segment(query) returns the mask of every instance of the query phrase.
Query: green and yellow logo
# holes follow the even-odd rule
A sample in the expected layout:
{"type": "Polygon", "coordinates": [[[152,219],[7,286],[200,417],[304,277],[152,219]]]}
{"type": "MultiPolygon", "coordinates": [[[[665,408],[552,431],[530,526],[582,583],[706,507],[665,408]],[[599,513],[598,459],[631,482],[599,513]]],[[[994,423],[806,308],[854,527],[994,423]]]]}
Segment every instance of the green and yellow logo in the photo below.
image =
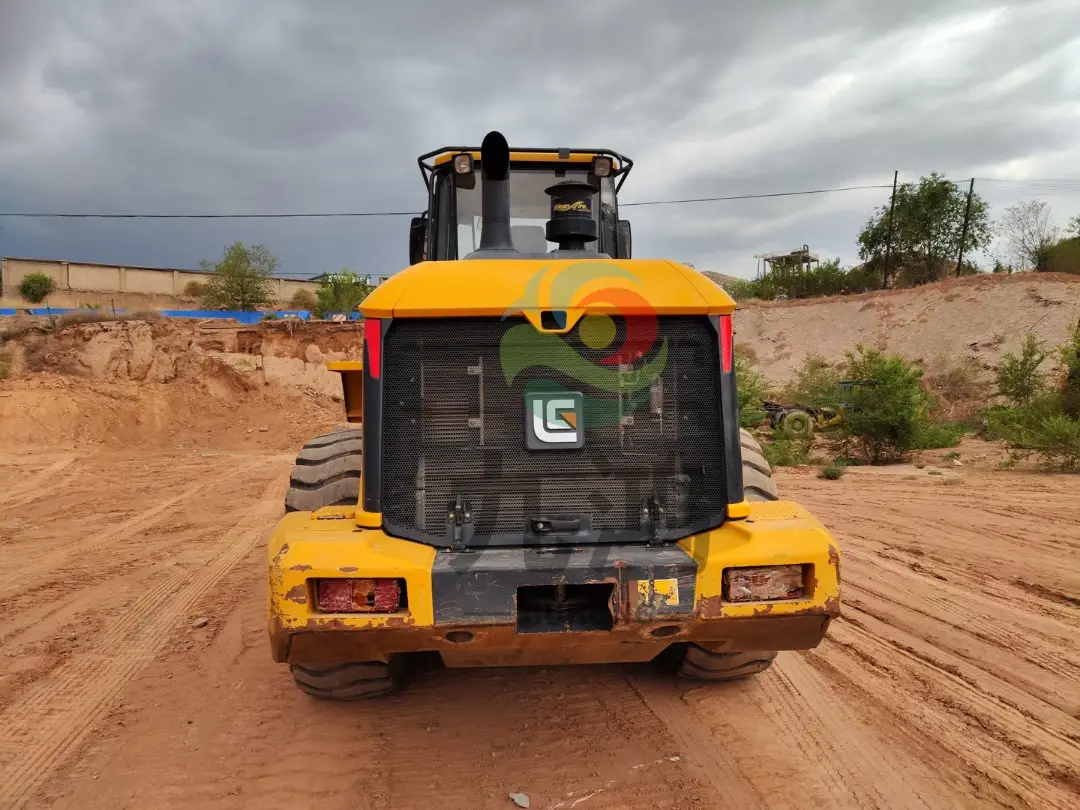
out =
{"type": "MultiPolygon", "coordinates": [[[[504,332],[500,345],[500,364],[508,387],[528,369],[545,368],[554,373],[549,376],[532,375],[526,386],[526,410],[530,418],[538,393],[553,398],[559,392],[582,395],[581,407],[574,413],[581,422],[576,434],[583,438],[582,428],[617,424],[648,403],[651,394],[669,360],[667,339],[658,340],[659,326],[655,310],[636,288],[642,284],[637,274],[611,261],[578,262],[562,268],[543,267],[531,278],[522,297],[505,310],[504,319],[525,312],[549,311],[563,318],[557,329],[544,331],[527,322],[513,326],[504,332]],[[571,313],[578,313],[587,312],[569,329],[565,328],[571,313]],[[621,340],[617,320],[623,323],[621,340]]],[[[536,435],[530,420],[528,435],[536,435]]]]}

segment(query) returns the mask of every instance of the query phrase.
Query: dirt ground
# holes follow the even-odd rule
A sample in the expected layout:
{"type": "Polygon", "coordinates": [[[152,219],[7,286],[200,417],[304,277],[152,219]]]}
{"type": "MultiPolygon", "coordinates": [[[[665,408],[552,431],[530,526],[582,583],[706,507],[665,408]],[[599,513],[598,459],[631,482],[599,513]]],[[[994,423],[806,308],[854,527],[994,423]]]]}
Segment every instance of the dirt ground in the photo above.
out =
{"type": "Polygon", "coordinates": [[[782,654],[771,671],[744,682],[702,688],[666,679],[643,667],[428,671],[401,693],[376,703],[335,705],[316,702],[295,691],[286,668],[270,661],[264,623],[264,542],[279,514],[292,452],[241,445],[236,449],[49,450],[0,454],[0,773],[0,808],[23,808],[496,808],[513,807],[509,792],[525,793],[535,808],[1075,808],[1080,802],[1080,478],[973,469],[939,477],[859,470],[834,483],[790,471],[777,474],[783,493],[808,505],[835,531],[843,552],[843,616],[815,652],[782,654]]]}

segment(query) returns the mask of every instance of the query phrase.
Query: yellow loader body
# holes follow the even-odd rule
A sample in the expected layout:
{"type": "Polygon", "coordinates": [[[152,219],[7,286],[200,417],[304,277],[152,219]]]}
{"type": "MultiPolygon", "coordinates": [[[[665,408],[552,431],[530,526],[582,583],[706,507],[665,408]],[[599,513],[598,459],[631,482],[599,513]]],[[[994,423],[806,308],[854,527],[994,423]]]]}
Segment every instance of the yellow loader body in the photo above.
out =
{"type": "Polygon", "coordinates": [[[489,549],[454,555],[356,525],[354,509],[339,507],[287,514],[279,523],[269,543],[269,626],[273,660],[295,664],[386,660],[396,652],[438,651],[447,666],[549,665],[650,660],[673,642],[706,641],[712,649],[731,651],[808,649],[819,645],[831,619],[839,614],[839,558],[834,540],[807,511],[788,501],[750,503],[748,516],[662,549],[639,546],[572,549],[556,555],[539,549],[489,549]],[[555,632],[522,632],[515,615],[517,587],[549,582],[552,577],[571,583],[611,582],[611,629],[555,632]],[[317,581],[345,577],[404,579],[408,607],[391,615],[321,612],[317,603],[317,581]],[[724,600],[723,585],[725,568],[803,565],[807,592],[801,599],[742,605],[724,600]]]}

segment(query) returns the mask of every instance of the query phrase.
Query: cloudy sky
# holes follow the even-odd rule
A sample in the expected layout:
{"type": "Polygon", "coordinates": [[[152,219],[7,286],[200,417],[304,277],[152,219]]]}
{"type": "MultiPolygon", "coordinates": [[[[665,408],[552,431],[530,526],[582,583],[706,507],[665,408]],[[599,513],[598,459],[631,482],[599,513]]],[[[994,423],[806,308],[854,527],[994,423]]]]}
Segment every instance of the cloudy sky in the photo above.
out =
{"type": "MultiPolygon", "coordinates": [[[[606,146],[627,153],[637,164],[623,192],[623,202],[778,192],[885,183],[939,170],[958,180],[973,176],[1012,181],[976,184],[996,211],[1019,199],[1042,197],[1061,221],[1080,211],[1080,183],[1034,184],[1032,180],[1080,178],[1080,6],[1077,0],[1027,0],[1005,3],[958,0],[670,0],[664,7],[650,0],[452,0],[319,0],[0,0],[0,212],[262,213],[420,210],[425,198],[415,156],[436,146],[478,142],[495,127],[514,145],[606,146]]],[[[390,274],[407,263],[407,219],[146,221],[25,219],[0,217],[0,254],[191,268],[236,240],[265,243],[282,260],[282,273],[303,276],[346,267],[373,274],[390,274]]],[[[635,255],[673,258],[734,275],[753,275],[756,253],[801,246],[853,262],[857,229],[889,191],[867,190],[815,196],[631,208],[635,255]]]]}

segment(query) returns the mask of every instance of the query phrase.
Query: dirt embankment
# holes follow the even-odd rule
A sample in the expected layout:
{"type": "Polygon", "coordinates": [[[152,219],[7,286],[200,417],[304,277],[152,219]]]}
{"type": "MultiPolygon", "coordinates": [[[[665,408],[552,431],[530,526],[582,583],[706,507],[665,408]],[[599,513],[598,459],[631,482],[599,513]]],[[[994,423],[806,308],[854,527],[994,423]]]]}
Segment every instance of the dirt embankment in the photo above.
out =
{"type": "Polygon", "coordinates": [[[355,325],[284,322],[244,326],[214,322],[156,320],[76,324],[45,333],[32,330],[2,346],[8,378],[0,383],[0,440],[7,445],[63,445],[102,444],[116,448],[138,444],[186,446],[204,444],[240,448],[250,445],[253,434],[260,434],[258,446],[290,448],[320,429],[340,421],[340,376],[325,369],[327,359],[359,358],[363,339],[355,325]]]}
{"type": "Polygon", "coordinates": [[[923,366],[929,373],[941,373],[970,361],[988,373],[1006,352],[1016,352],[1025,334],[1030,331],[1052,348],[1067,343],[1072,332],[1080,326],[1080,277],[1060,274],[1027,274],[966,278],[918,288],[812,300],[764,303],[753,302],[740,306],[735,318],[736,343],[751,356],[770,380],[778,384],[786,383],[808,355],[817,354],[832,362],[844,359],[844,353],[860,343],[902,356],[923,366]]]}

